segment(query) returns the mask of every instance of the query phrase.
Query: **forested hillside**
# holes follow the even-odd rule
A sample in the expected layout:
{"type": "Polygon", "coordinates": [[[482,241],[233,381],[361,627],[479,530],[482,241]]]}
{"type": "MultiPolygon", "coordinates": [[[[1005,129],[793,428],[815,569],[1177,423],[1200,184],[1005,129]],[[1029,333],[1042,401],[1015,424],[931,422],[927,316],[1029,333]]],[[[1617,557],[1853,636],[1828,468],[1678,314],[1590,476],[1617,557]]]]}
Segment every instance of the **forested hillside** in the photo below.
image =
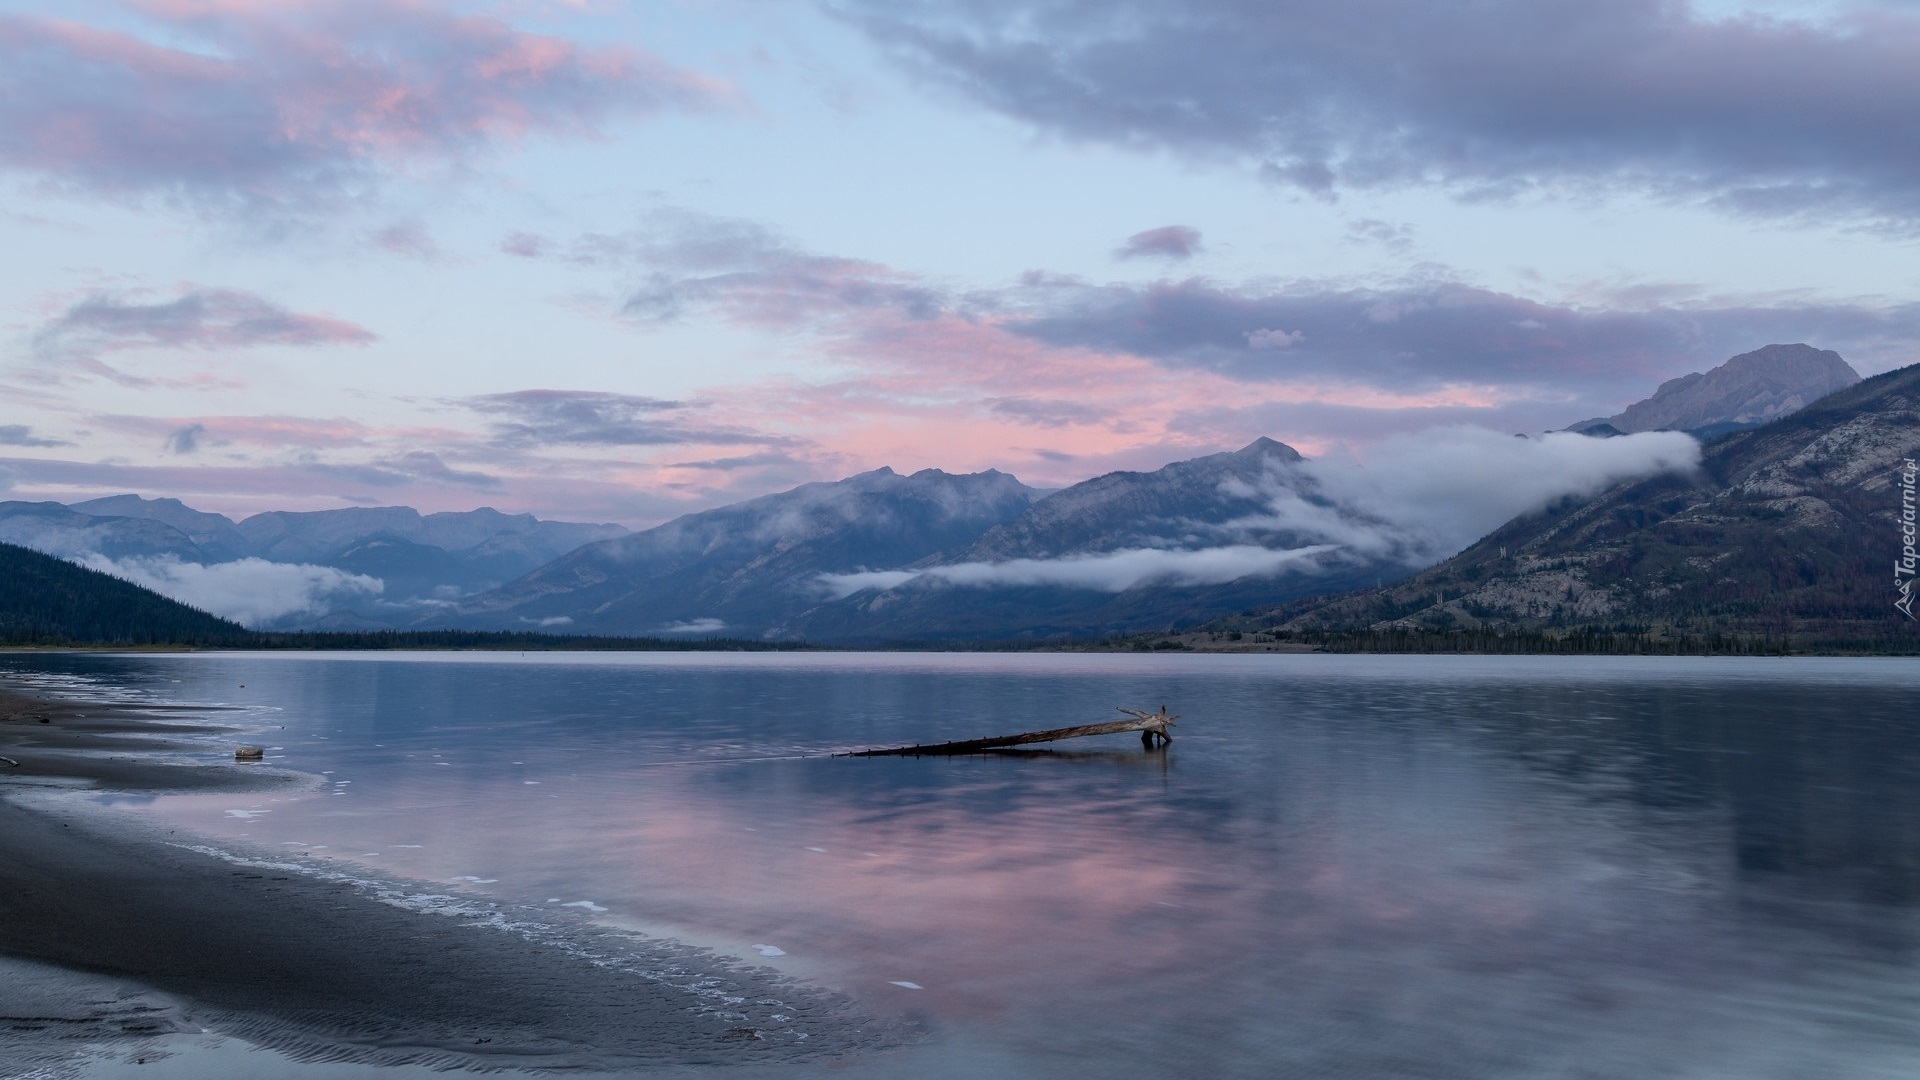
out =
{"type": "Polygon", "coordinates": [[[248,629],[106,574],[16,545],[0,543],[0,644],[217,645],[247,644],[254,636],[248,629]]]}

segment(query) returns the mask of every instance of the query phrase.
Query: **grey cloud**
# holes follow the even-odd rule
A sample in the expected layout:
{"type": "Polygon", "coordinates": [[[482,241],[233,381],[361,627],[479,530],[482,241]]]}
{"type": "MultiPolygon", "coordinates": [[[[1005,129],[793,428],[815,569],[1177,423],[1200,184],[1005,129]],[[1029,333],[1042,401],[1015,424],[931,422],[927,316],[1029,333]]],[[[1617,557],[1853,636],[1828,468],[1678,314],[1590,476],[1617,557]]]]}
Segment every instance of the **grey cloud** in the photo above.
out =
{"type": "Polygon", "coordinates": [[[1390,222],[1377,219],[1365,218],[1348,222],[1347,235],[1354,242],[1375,244],[1389,251],[1404,254],[1413,248],[1415,230],[1411,224],[1390,222]]]}
{"type": "Polygon", "coordinates": [[[234,349],[264,346],[293,346],[366,345],[378,339],[372,332],[335,316],[300,314],[250,292],[232,288],[190,287],[170,299],[147,301],[138,294],[96,293],[79,301],[34,333],[35,352],[45,360],[90,359],[103,352],[136,347],[234,349]]]}
{"type": "Polygon", "coordinates": [[[477,471],[461,470],[448,466],[438,454],[427,451],[412,451],[393,457],[381,459],[375,464],[408,479],[486,489],[498,489],[504,485],[499,477],[477,471]]]}
{"type": "Polygon", "coordinates": [[[559,257],[578,265],[616,268],[637,272],[640,280],[623,303],[623,314],[648,322],[668,321],[693,311],[717,310],[734,319],[786,329],[844,316],[889,312],[916,319],[931,318],[948,302],[943,292],[902,271],[869,261],[810,253],[793,246],[776,232],[755,222],[677,211],[658,211],[639,228],[624,233],[583,235],[561,252],[532,237],[515,244],[521,233],[509,238],[510,253],[532,256],[554,250],[559,257]]]}
{"type": "Polygon", "coordinates": [[[406,222],[392,225],[377,231],[371,237],[372,242],[377,246],[392,253],[429,261],[438,259],[442,254],[441,249],[429,230],[422,224],[415,222],[406,222]]]}
{"type": "Polygon", "coordinates": [[[31,447],[54,447],[75,445],[70,442],[36,436],[28,425],[10,424],[0,426],[0,445],[31,447]]]}
{"type": "Polygon", "coordinates": [[[779,453],[759,453],[746,455],[703,460],[673,462],[666,467],[720,471],[731,471],[750,468],[779,467],[805,467],[803,463],[785,454],[779,453]]]}
{"type": "Polygon", "coordinates": [[[923,77],[986,106],[1061,134],[1125,145],[1166,147],[1195,158],[1257,162],[1268,179],[1323,197],[1351,188],[1435,185],[1476,199],[1580,187],[1642,191],[1766,217],[1864,213],[1911,228],[1920,217],[1920,142],[1891,134],[1908,131],[1920,88],[1920,13],[1905,5],[1867,5],[1828,22],[1710,17],[1667,0],[1499,0],[1462,6],[1398,0],[1330,4],[1291,0],[985,0],[957,5],[891,0],[839,0],[834,7],[923,77]]]}
{"type": "Polygon", "coordinates": [[[1011,296],[1007,329],[1058,346],[1080,346],[1130,353],[1170,365],[1204,368],[1252,381],[1309,377],[1416,393],[1465,383],[1578,394],[1649,390],[1649,379],[1713,366],[1768,341],[1809,341],[1837,349],[1867,371],[1907,362],[1912,340],[1920,334],[1920,303],[1881,308],[1857,304],[1669,304],[1639,307],[1554,305],[1454,282],[1422,282],[1363,288],[1310,280],[1278,286],[1232,288],[1201,279],[1145,285],[1093,285],[1052,279],[1011,296]]]}
{"type": "Polygon", "coordinates": [[[289,211],[337,205],[366,191],[392,170],[420,163],[462,163],[535,132],[557,135],[594,134],[607,120],[668,110],[704,110],[726,102],[729,89],[626,47],[597,48],[519,30],[490,13],[450,11],[439,4],[341,0],[318,5],[136,4],[95,27],[79,11],[59,20],[0,15],[0,164],[111,195],[160,195],[214,210],[289,211]]]}
{"type": "Polygon", "coordinates": [[[494,443],[517,450],[545,445],[641,446],[683,444],[738,444],[789,445],[793,440],[730,427],[686,424],[683,417],[696,407],[686,402],[604,392],[534,389],[462,399],[456,403],[480,413],[502,417],[492,425],[494,443]]]}
{"type": "Polygon", "coordinates": [[[501,242],[499,246],[503,253],[525,258],[537,258],[547,254],[552,250],[552,242],[543,236],[525,232],[515,231],[508,234],[501,242]]]}
{"type": "Polygon", "coordinates": [[[207,434],[206,425],[199,423],[193,423],[170,433],[166,441],[166,446],[169,452],[176,455],[192,454],[198,451],[201,439],[207,434]]]}
{"type": "Polygon", "coordinates": [[[1098,423],[1109,418],[1109,413],[1076,402],[1026,397],[993,398],[986,402],[989,410],[996,415],[1036,426],[1058,426],[1098,423]]]}
{"type": "Polygon", "coordinates": [[[1135,233],[1113,255],[1119,259],[1154,257],[1182,260],[1190,258],[1202,250],[1201,234],[1198,229],[1181,225],[1171,225],[1135,233]]]}

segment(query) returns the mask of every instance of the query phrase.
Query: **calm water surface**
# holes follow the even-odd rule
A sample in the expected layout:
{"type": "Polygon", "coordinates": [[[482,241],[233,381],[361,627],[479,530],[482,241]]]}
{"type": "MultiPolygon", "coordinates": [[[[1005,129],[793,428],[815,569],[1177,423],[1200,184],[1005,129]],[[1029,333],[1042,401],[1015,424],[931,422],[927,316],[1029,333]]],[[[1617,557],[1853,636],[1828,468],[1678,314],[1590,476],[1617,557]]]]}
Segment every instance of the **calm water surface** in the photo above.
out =
{"type": "Polygon", "coordinates": [[[991,1077],[1736,1078],[1920,1077],[1920,666],[1907,661],[1273,656],[421,654],[5,657],[0,670],[36,671],[178,700],[240,704],[276,762],[326,775],[326,790],[281,801],[233,796],[163,797],[152,808],[228,845],[281,850],[315,863],[362,865],[505,904],[559,907],[705,945],[848,991],[877,1013],[920,1017],[934,1035],[905,1056],[832,1074],[991,1077]],[[1098,722],[1164,702],[1183,717],[1170,750],[1145,752],[1132,735],[1067,743],[1054,752],[950,759],[832,759],[832,751],[1098,722]]]}

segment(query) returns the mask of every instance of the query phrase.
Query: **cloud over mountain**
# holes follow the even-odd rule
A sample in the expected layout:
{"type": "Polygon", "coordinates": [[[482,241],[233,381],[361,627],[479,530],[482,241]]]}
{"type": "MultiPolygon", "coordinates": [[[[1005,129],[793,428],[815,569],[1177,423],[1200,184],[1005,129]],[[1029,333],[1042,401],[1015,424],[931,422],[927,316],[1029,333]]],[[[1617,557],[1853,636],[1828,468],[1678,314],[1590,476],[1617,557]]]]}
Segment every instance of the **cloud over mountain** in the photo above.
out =
{"type": "Polygon", "coordinates": [[[324,566],[273,562],[258,558],[211,564],[188,562],[173,556],[132,557],[115,560],[93,552],[74,559],[80,564],[127,580],[186,604],[254,628],[293,616],[321,615],[339,603],[377,595],[383,590],[380,580],[324,566]]]}
{"type": "Polygon", "coordinates": [[[889,589],[915,580],[962,587],[999,587],[1062,586],[1116,594],[1148,584],[1175,586],[1216,585],[1252,577],[1267,577],[1297,565],[1310,571],[1314,557],[1333,550],[1333,544],[1281,550],[1248,544],[1189,550],[1137,548],[1048,559],[1021,558],[999,562],[971,562],[943,565],[920,570],[878,571],[821,575],[821,583],[838,599],[866,589],[889,589]]]}
{"type": "Polygon", "coordinates": [[[1314,479],[1318,498],[1308,501],[1297,490],[1276,485],[1268,490],[1269,527],[1290,529],[1369,554],[1392,554],[1411,566],[1424,566],[1455,553],[1515,517],[1540,510],[1559,499],[1591,497],[1618,483],[1664,473],[1685,473],[1699,464],[1700,446],[1691,436],[1676,432],[1651,432],[1612,439],[1598,439],[1560,431],[1522,439],[1483,428],[1456,426],[1390,437],[1371,449],[1364,461],[1327,459],[1304,462],[1301,469],[1314,479]]]}

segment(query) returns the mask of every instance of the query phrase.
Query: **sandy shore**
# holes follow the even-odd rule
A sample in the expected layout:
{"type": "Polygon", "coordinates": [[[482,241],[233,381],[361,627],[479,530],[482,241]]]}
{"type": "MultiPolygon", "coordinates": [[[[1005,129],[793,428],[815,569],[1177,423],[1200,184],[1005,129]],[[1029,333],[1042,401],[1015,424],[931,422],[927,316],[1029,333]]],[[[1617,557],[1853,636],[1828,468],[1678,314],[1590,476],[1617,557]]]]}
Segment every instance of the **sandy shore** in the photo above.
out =
{"type": "Polygon", "coordinates": [[[47,797],[61,787],[131,792],[294,789],[318,779],[268,767],[180,761],[186,735],[219,733],[218,726],[123,703],[61,699],[21,689],[0,683],[0,755],[20,763],[0,766],[0,1076],[55,1074],[83,1048],[118,1044],[122,1059],[167,1032],[212,1030],[301,1059],[450,1068],[621,1071],[679,1064],[775,1064],[832,1058],[900,1041],[832,995],[668,942],[637,940],[585,924],[529,929],[486,918],[423,913],[395,901],[399,890],[301,872],[266,858],[239,861],[188,846],[192,839],[77,797],[47,797]]]}

